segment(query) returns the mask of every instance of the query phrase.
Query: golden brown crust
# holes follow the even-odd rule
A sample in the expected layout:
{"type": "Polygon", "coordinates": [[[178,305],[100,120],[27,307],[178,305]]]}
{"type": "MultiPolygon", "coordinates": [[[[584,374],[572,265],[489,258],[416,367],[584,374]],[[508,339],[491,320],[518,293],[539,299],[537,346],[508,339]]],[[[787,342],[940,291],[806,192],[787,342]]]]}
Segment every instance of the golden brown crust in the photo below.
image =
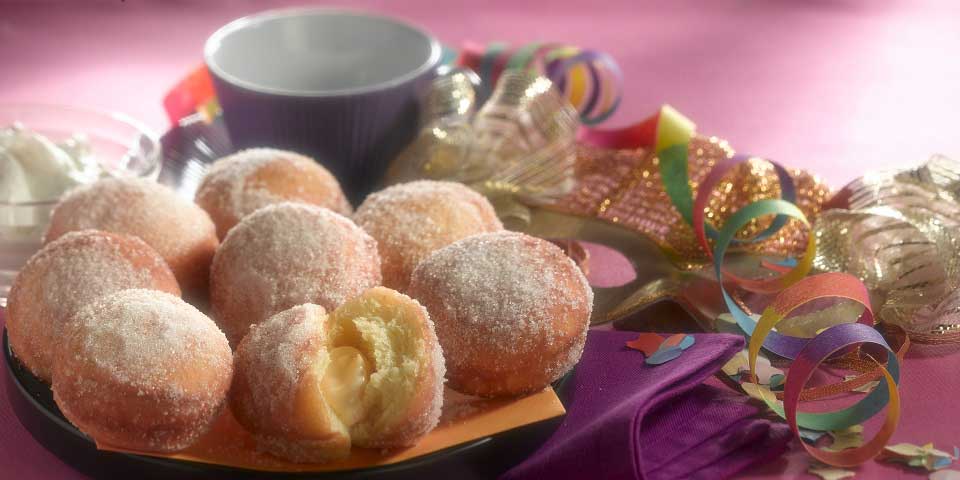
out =
{"type": "MultiPolygon", "coordinates": [[[[54,397],[61,411],[77,428],[98,442],[123,448],[144,451],[172,452],[184,449],[196,442],[219,415],[225,403],[209,404],[209,396],[204,393],[183,396],[172,402],[159,392],[145,392],[141,388],[119,385],[100,376],[86,365],[78,365],[66,359],[62,369],[75,371],[89,378],[82,382],[60,382],[54,390],[54,397]],[[88,402],[90,388],[104,389],[110,393],[97,398],[95,405],[88,402]],[[180,414],[173,415],[163,414],[173,409],[180,410],[180,414]],[[198,405],[192,408],[187,405],[198,405]]],[[[225,396],[229,382],[222,385],[213,384],[210,391],[218,391],[225,396]]]]}
{"type": "Polygon", "coordinates": [[[202,298],[206,296],[210,264],[219,243],[213,222],[205,211],[192,202],[181,198],[169,188],[147,180],[109,178],[80,187],[67,194],[54,209],[44,242],[50,242],[71,231],[94,229],[138,237],[156,250],[170,267],[184,293],[191,297],[202,298]]]}
{"type": "Polygon", "coordinates": [[[232,374],[232,355],[225,337],[210,319],[178,298],[162,292],[147,290],[124,290],[101,298],[82,309],[64,329],[63,345],[54,368],[52,388],[55,400],[66,417],[82,431],[98,442],[133,450],[167,452],[180,450],[192,444],[209,429],[224,405],[232,374]]]}
{"type": "MultiPolygon", "coordinates": [[[[557,348],[539,355],[531,355],[523,359],[523,368],[489,368],[488,366],[460,365],[450,368],[449,386],[459,392],[484,397],[517,396],[539,392],[565,374],[574,365],[564,361],[558,361],[557,359],[570,357],[572,352],[576,352],[574,364],[579,357],[586,339],[586,333],[584,332],[558,341],[557,348]]],[[[478,363],[495,364],[503,360],[493,356],[486,356],[477,358],[478,363]]]]}
{"type": "Polygon", "coordinates": [[[304,303],[315,303],[331,311],[347,300],[381,281],[380,263],[375,241],[347,218],[321,207],[287,202],[267,206],[248,216],[230,232],[215,256],[211,270],[211,303],[214,317],[234,346],[242,339],[251,325],[261,322],[282,311],[304,303]]]}
{"type": "Polygon", "coordinates": [[[155,251],[138,238],[92,230],[68,233],[47,244],[30,259],[14,280],[8,300],[6,325],[13,351],[34,375],[48,383],[51,379],[55,353],[61,345],[61,329],[77,311],[100,296],[128,288],[150,288],[180,296],[180,290],[171,270],[155,251]]]}
{"type": "Polygon", "coordinates": [[[259,447],[277,456],[298,462],[321,462],[344,457],[350,453],[350,438],[346,429],[327,406],[321,395],[317,395],[318,378],[325,367],[324,355],[328,348],[327,333],[328,325],[326,311],[319,305],[305,304],[281,312],[262,323],[254,325],[237,347],[235,358],[235,374],[230,395],[230,406],[238,421],[255,436],[259,447]]]}
{"type": "Polygon", "coordinates": [[[215,224],[219,238],[224,239],[229,230],[247,215],[264,206],[285,201],[293,201],[325,207],[344,215],[351,215],[352,209],[335,177],[325,168],[310,158],[293,152],[273,149],[253,149],[240,152],[218,160],[203,179],[197,191],[195,201],[209,213],[215,224]]]}
{"type": "Polygon", "coordinates": [[[592,307],[592,292],[582,272],[560,249],[546,241],[518,233],[502,232],[470,237],[437,251],[421,263],[413,274],[410,291],[429,311],[436,324],[437,335],[445,353],[448,385],[461,393],[482,396],[510,396],[531,393],[541,390],[573,367],[582,353],[592,307]]]}

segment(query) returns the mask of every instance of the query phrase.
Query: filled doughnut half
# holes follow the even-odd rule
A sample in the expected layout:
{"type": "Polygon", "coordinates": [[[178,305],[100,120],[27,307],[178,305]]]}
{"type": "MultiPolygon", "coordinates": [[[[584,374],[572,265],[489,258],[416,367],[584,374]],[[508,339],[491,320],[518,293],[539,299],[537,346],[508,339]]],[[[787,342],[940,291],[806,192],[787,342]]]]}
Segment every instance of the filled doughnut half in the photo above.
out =
{"type": "Polygon", "coordinates": [[[99,443],[138,451],[167,452],[181,450],[191,445],[212,425],[224,406],[233,371],[232,354],[226,338],[213,321],[176,296],[155,290],[129,289],[104,296],[81,309],[63,329],[62,345],[53,372],[53,396],[65,417],[79,429],[99,443]]]}
{"type": "Polygon", "coordinates": [[[418,302],[398,292],[382,287],[375,287],[348,301],[329,315],[321,305],[305,304],[288,309],[253,327],[237,348],[235,359],[235,375],[231,392],[231,407],[238,421],[254,435],[260,448],[280,457],[297,462],[323,462],[345,457],[353,446],[373,448],[393,448],[411,446],[436,426],[441,411],[444,368],[442,352],[427,312],[418,302]]]}

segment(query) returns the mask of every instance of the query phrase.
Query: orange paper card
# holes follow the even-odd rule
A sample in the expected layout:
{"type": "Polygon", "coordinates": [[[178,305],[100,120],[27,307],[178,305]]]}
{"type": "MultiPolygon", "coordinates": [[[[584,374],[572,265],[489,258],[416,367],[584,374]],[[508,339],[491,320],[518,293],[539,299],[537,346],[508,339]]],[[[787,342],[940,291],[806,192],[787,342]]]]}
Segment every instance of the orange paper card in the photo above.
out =
{"type": "Polygon", "coordinates": [[[414,447],[392,451],[353,448],[350,457],[339,461],[322,464],[298,464],[258,451],[252,435],[241,427],[227,408],[208,433],[194,445],[186,450],[172,454],[163,454],[131,451],[98,443],[100,449],[254,470],[280,472],[298,472],[348,470],[393,464],[438,451],[460,444],[533,423],[563,415],[566,411],[552,388],[547,388],[541,392],[521,398],[497,399],[484,399],[460,394],[445,388],[443,409],[439,425],[414,447]]]}

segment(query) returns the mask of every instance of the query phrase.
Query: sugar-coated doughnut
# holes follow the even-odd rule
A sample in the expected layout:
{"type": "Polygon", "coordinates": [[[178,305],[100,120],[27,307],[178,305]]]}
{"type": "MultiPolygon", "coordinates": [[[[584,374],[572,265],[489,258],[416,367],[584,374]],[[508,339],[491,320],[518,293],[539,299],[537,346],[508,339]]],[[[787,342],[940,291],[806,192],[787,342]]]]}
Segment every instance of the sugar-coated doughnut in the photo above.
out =
{"type": "Polygon", "coordinates": [[[237,348],[235,360],[236,373],[230,395],[232,409],[238,421],[254,434],[260,447],[278,456],[297,462],[323,462],[348,456],[351,445],[381,448],[411,446],[437,424],[442,404],[444,367],[442,353],[426,310],[410,297],[379,286],[349,301],[330,315],[319,305],[307,304],[288,309],[253,327],[237,348]]]}
{"type": "Polygon", "coordinates": [[[350,220],[325,208],[305,204],[281,203],[265,207],[248,216],[230,231],[215,256],[211,270],[211,302],[214,317],[234,346],[242,339],[252,324],[258,323],[283,310],[305,303],[316,303],[331,311],[348,299],[381,282],[380,263],[375,241],[350,220]]]}
{"type": "Polygon", "coordinates": [[[325,207],[344,215],[350,215],[352,209],[337,180],[328,170],[309,157],[293,152],[267,148],[245,150],[217,160],[206,174],[196,193],[196,202],[208,212],[216,224],[219,237],[223,239],[229,230],[247,215],[265,206],[285,201],[294,201],[325,207]]]}
{"type": "Polygon", "coordinates": [[[9,294],[6,325],[12,350],[20,361],[37,377],[47,382],[51,380],[55,354],[62,345],[61,328],[82,307],[103,295],[130,288],[143,288],[160,290],[180,296],[180,290],[172,272],[163,260],[152,248],[136,237],[89,230],[69,233],[47,244],[31,257],[15,278],[9,294]]]}
{"type": "Polygon", "coordinates": [[[212,321],[193,307],[173,295],[153,290],[133,289],[113,293],[88,304],[64,327],[63,346],[54,369],[52,388],[55,400],[63,413],[75,426],[98,442],[133,450],[167,452],[184,449],[194,443],[215,421],[224,406],[233,371],[232,354],[226,338],[212,321]]]}
{"type": "Polygon", "coordinates": [[[44,242],[50,242],[71,231],[93,229],[136,236],[155,249],[169,265],[185,294],[191,297],[202,297],[206,294],[210,262],[219,243],[213,223],[205,211],[193,203],[178,196],[172,189],[149,180],[136,178],[109,178],[76,188],[64,196],[54,210],[44,242]]]}
{"type": "Polygon", "coordinates": [[[445,353],[449,386],[460,392],[480,396],[510,396],[539,391],[573,367],[581,355],[592,310],[593,293],[580,269],[556,246],[547,241],[519,233],[499,232],[478,235],[461,240],[431,254],[414,270],[409,294],[425,305],[436,325],[437,335],[445,353]]]}
{"type": "Polygon", "coordinates": [[[458,240],[476,234],[503,230],[503,225],[497,217],[494,209],[486,198],[463,184],[443,181],[421,180],[392,186],[368,196],[358,209],[353,218],[355,222],[377,240],[379,253],[381,257],[384,286],[403,291],[408,287],[411,273],[420,261],[434,251],[458,240]]]}

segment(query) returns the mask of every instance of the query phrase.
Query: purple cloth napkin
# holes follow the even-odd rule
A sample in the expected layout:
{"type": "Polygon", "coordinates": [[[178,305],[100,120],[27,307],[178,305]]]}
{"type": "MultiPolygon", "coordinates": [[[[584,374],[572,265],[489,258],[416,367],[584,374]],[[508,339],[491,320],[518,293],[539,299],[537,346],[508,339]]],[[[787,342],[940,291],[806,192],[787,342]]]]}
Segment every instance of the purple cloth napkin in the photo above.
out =
{"type": "Polygon", "coordinates": [[[755,417],[759,410],[743,396],[702,383],[745,346],[742,337],[723,334],[695,334],[696,343],[675,360],[656,366],[644,364],[642,353],[624,347],[626,342],[636,337],[636,332],[590,331],[584,352],[573,379],[572,394],[566,418],[555,434],[531,457],[502,476],[500,480],[541,479],[634,479],[654,480],[687,478],[720,479],[728,477],[755,463],[774,458],[784,452],[791,438],[787,425],[755,417]]]}

